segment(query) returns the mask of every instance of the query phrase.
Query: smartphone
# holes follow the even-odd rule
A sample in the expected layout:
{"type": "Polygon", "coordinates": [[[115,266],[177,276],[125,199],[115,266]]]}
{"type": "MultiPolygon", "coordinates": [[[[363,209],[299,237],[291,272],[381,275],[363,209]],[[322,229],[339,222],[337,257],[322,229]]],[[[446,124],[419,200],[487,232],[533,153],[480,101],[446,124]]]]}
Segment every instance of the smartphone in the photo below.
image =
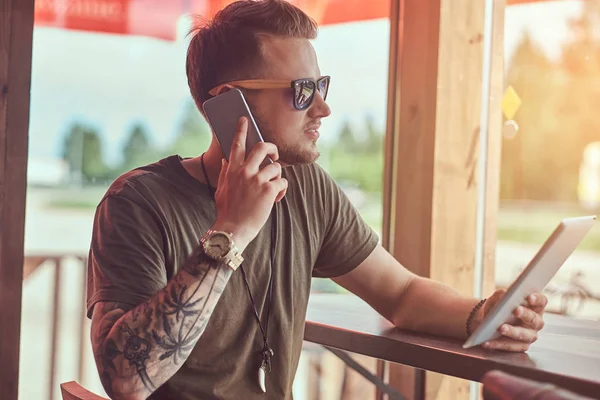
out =
{"type": "MultiPolygon", "coordinates": [[[[246,146],[246,157],[257,143],[264,141],[252,114],[242,93],[239,89],[234,88],[208,100],[203,103],[203,108],[209,124],[216,137],[218,142],[227,161],[229,161],[230,151],[235,135],[238,123],[241,117],[246,117],[248,121],[248,128],[246,146]]],[[[268,162],[273,161],[267,156],[268,162]]]]}

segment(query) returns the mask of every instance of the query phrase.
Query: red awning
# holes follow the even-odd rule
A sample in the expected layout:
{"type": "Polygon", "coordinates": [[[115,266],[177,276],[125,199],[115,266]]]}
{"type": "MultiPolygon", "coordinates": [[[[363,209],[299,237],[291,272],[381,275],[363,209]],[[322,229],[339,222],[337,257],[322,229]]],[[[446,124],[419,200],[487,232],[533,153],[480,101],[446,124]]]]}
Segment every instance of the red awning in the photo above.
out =
{"type": "MultiPolygon", "coordinates": [[[[192,13],[208,18],[233,0],[35,0],[35,25],[85,31],[102,32],[125,35],[139,35],[171,40],[176,38],[178,20],[192,13]]],[[[389,0],[290,0],[322,25],[382,18],[387,18],[389,14],[389,0]]]]}
{"type": "Polygon", "coordinates": [[[177,0],[35,0],[35,25],[85,31],[102,32],[117,34],[149,36],[169,40],[174,40],[176,35],[176,27],[178,19],[183,13],[182,2],[177,0]]]}
{"type": "MultiPolygon", "coordinates": [[[[217,11],[234,0],[35,0],[35,25],[86,31],[103,32],[115,34],[148,36],[168,40],[176,40],[177,24],[180,18],[193,13],[209,18],[217,11]]],[[[389,17],[390,0],[288,0],[309,14],[321,25],[325,25],[385,18],[389,17]]],[[[506,0],[508,5],[553,0],[506,0]]]]}

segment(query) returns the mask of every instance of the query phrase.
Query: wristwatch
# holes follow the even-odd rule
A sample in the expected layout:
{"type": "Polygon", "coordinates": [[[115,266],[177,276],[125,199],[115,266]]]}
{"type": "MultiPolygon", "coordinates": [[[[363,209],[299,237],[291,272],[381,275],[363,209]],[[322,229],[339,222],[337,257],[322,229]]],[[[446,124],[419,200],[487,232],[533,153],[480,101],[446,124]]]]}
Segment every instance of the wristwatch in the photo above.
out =
{"type": "Polygon", "coordinates": [[[210,258],[224,263],[233,270],[237,270],[244,260],[239,250],[235,245],[232,234],[227,232],[214,230],[210,229],[201,239],[201,243],[203,247],[205,254],[210,258]]]}

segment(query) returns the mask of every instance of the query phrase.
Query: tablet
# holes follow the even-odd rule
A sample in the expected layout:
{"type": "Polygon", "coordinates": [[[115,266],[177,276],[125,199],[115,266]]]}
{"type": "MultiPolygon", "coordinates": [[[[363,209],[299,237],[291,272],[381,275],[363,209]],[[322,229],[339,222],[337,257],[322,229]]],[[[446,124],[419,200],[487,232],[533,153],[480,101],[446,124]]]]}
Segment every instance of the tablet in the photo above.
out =
{"type": "Polygon", "coordinates": [[[527,266],[512,283],[503,297],[490,311],[480,324],[463,345],[463,348],[470,348],[501,336],[498,330],[505,323],[513,323],[517,320],[512,313],[517,306],[525,304],[528,296],[534,293],[541,293],[545,287],[563,264],[592,228],[597,216],[584,216],[586,217],[569,218],[562,221],[560,223],[527,266]]]}

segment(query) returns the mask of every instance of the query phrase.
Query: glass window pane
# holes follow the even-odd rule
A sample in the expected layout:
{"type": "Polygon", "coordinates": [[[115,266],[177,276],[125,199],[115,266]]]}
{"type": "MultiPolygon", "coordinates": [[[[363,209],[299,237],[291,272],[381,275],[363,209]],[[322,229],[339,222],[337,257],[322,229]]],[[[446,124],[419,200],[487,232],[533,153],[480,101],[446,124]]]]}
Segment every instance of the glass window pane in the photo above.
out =
{"type": "MultiPolygon", "coordinates": [[[[331,116],[323,120],[320,148],[321,156],[318,162],[339,184],[364,219],[381,237],[382,221],[383,149],[386,119],[389,39],[389,19],[380,19],[372,21],[358,22],[322,27],[314,44],[319,61],[322,74],[332,75],[327,102],[332,110],[331,116]],[[356,57],[359,50],[361,57],[356,57]]],[[[331,280],[313,279],[313,292],[345,292],[331,280]]]]}
{"type": "MultiPolygon", "coordinates": [[[[23,304],[19,398],[47,398],[52,372],[54,398],[60,398],[58,383],[76,380],[99,395],[105,395],[96,371],[89,338],[89,320],[85,317],[85,260],[89,247],[95,209],[110,184],[122,173],[170,155],[195,156],[208,147],[211,137],[209,128],[190,97],[184,67],[188,41],[185,36],[188,26],[185,18],[179,22],[175,42],[140,36],[118,35],[45,26],[39,17],[34,32],[32,76],[25,249],[26,257],[26,276],[23,283],[23,304]],[[51,366],[52,334],[54,327],[57,333],[55,369],[51,366]],[[61,260],[58,278],[56,261],[61,260]],[[60,314],[55,320],[54,309],[60,314]]],[[[334,112],[321,126],[320,163],[340,185],[366,221],[381,235],[383,156],[383,142],[386,118],[389,23],[387,18],[322,26],[314,43],[322,74],[333,76],[327,101],[334,112]]],[[[327,279],[314,279],[314,292],[341,292],[340,288],[327,279]]],[[[143,10],[148,17],[157,18],[159,11],[143,10]]],[[[168,19],[161,18],[161,32],[166,32],[168,19]]],[[[362,389],[372,393],[370,383],[360,382],[362,389]]],[[[297,388],[301,390],[304,381],[300,370],[297,388]]],[[[387,10],[390,6],[379,1],[378,6],[387,10]]],[[[354,1],[352,8],[365,3],[354,1]]]]}
{"type": "MultiPolygon", "coordinates": [[[[600,210],[600,124],[596,105],[600,95],[600,1],[548,1],[507,7],[505,25],[506,87],[513,98],[505,115],[501,173],[501,185],[496,268],[496,282],[499,287],[506,287],[526,265],[562,218],[594,214],[600,210]]],[[[600,225],[596,226],[563,266],[545,290],[550,299],[549,311],[579,318],[600,318],[600,293],[597,289],[600,278],[600,225]]]]}

